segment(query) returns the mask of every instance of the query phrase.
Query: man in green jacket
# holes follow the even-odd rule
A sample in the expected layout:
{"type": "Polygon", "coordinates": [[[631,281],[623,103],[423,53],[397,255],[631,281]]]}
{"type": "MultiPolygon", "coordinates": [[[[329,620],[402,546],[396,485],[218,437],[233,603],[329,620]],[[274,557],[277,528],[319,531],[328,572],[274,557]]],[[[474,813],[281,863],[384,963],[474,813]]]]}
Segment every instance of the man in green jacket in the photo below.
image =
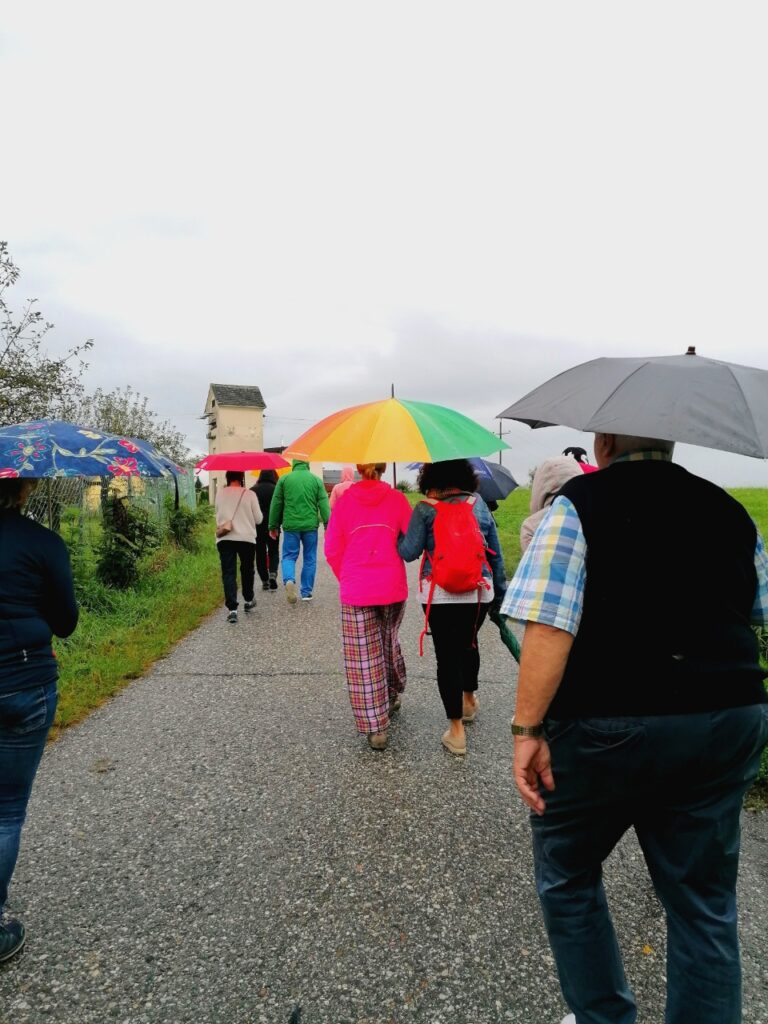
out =
{"type": "Polygon", "coordinates": [[[291,605],[297,602],[296,582],[296,562],[302,547],[303,553],[300,594],[303,601],[312,601],[317,561],[318,525],[320,521],[326,526],[330,513],[328,497],[322,480],[310,472],[309,463],[296,459],[292,462],[292,472],[280,477],[273,493],[269,517],[269,530],[272,537],[277,537],[279,528],[283,527],[284,535],[281,568],[287,599],[291,605]]]}

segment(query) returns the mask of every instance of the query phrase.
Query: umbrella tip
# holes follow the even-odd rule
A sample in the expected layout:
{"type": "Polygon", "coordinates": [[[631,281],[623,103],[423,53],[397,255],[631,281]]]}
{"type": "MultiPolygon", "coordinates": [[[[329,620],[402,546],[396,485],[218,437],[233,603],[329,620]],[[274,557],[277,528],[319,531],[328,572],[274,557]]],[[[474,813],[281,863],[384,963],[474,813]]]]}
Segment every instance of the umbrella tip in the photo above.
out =
{"type": "Polygon", "coordinates": [[[695,346],[689,346],[687,349],[686,355],[696,355],[696,351],[695,346]]]}

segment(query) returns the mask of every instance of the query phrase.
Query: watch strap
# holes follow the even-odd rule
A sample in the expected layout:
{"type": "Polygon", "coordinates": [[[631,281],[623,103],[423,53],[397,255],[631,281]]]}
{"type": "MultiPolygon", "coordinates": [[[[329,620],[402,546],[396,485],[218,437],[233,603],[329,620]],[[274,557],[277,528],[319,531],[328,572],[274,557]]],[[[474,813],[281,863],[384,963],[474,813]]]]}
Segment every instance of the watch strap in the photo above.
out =
{"type": "Polygon", "coordinates": [[[513,736],[532,737],[541,737],[544,731],[542,723],[532,726],[519,725],[512,721],[511,726],[511,732],[513,736]]]}

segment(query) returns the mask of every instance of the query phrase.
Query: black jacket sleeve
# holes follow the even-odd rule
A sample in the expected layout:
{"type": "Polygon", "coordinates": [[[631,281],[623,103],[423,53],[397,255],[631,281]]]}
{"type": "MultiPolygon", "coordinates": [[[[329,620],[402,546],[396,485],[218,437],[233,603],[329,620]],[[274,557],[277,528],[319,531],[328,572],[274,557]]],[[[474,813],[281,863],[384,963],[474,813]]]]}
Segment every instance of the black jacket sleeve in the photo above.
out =
{"type": "Polygon", "coordinates": [[[63,638],[69,636],[77,626],[79,611],[76,601],[69,553],[64,542],[58,535],[52,534],[49,539],[43,570],[45,582],[44,599],[42,614],[54,634],[63,638]]]}

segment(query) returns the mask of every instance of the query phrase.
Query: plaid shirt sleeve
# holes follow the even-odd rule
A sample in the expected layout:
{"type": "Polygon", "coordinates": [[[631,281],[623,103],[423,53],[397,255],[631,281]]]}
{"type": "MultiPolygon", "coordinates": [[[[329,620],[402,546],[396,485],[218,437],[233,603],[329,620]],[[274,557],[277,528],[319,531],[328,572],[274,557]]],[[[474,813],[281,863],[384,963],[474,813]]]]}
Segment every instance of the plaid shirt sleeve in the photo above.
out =
{"type": "Polygon", "coordinates": [[[540,523],[528,548],[522,557],[502,604],[501,613],[510,618],[522,621],[531,621],[553,626],[575,635],[582,615],[586,577],[586,543],[577,511],[569,500],[561,496],[555,499],[547,514],[540,523]]]}
{"type": "Polygon", "coordinates": [[[759,626],[768,625],[768,558],[763,539],[758,530],[755,554],[755,566],[757,574],[758,584],[755,601],[752,612],[752,623],[759,626]]]}

